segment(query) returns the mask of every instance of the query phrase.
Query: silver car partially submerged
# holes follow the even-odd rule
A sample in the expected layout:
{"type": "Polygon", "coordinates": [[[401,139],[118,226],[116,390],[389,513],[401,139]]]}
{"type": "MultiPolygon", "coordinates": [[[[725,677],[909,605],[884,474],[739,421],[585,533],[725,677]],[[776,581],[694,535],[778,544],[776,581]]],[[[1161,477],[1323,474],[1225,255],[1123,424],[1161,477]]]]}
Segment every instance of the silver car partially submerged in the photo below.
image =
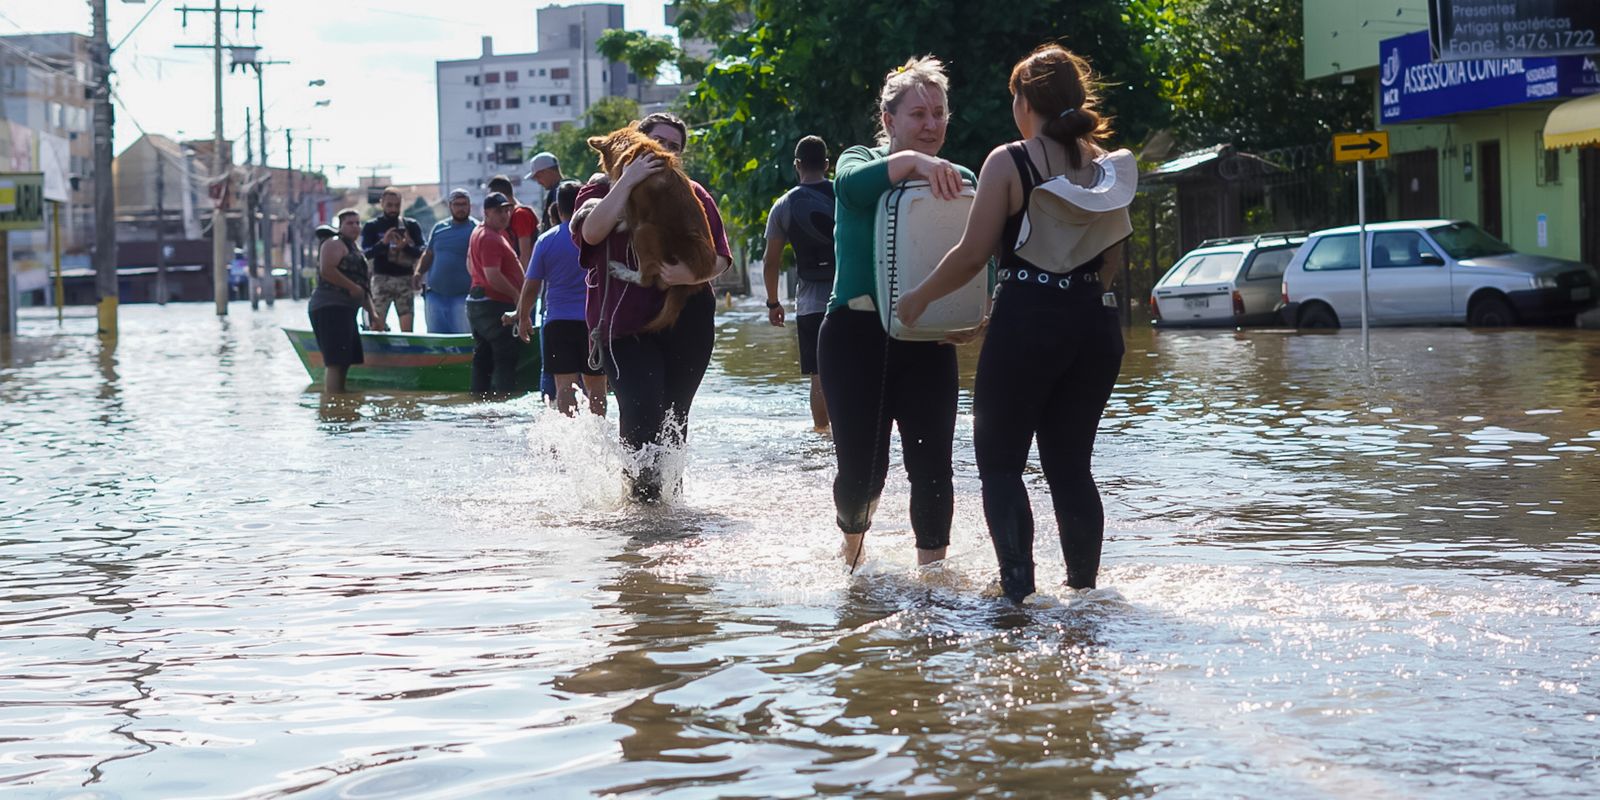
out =
{"type": "MultiPolygon", "coordinates": [[[[1469,222],[1448,220],[1416,220],[1368,224],[1370,322],[1375,325],[1461,324],[1490,327],[1522,323],[1570,325],[1575,316],[1595,304],[1598,279],[1594,269],[1582,263],[1521,253],[1469,222]]],[[[1334,328],[1361,324],[1360,252],[1356,225],[1315,232],[1301,246],[1283,274],[1281,315],[1284,322],[1299,328],[1334,328]]]]}
{"type": "Polygon", "coordinates": [[[1306,237],[1303,230],[1207,240],[1183,256],[1153,287],[1149,306],[1153,323],[1159,327],[1229,327],[1277,324],[1282,275],[1296,249],[1306,237]]]}

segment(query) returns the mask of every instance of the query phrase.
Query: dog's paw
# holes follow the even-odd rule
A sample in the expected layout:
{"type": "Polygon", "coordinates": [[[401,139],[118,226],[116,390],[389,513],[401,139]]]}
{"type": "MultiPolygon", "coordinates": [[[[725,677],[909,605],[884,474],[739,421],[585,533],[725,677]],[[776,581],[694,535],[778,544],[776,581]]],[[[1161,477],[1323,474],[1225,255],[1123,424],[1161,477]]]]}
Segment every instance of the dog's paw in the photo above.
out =
{"type": "Polygon", "coordinates": [[[612,260],[608,262],[608,274],[612,277],[622,281],[637,285],[642,285],[642,274],[637,270],[632,269],[622,262],[612,260]]]}

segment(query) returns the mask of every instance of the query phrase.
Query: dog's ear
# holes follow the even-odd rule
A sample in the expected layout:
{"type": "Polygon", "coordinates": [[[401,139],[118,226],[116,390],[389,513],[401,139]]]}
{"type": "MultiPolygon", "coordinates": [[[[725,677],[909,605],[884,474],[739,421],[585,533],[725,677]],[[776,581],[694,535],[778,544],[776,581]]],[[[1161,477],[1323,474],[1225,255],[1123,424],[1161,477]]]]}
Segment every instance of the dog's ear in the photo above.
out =
{"type": "Polygon", "coordinates": [[[597,136],[591,136],[586,141],[588,146],[592,149],[598,152],[606,152],[605,146],[607,142],[607,137],[597,136]]]}

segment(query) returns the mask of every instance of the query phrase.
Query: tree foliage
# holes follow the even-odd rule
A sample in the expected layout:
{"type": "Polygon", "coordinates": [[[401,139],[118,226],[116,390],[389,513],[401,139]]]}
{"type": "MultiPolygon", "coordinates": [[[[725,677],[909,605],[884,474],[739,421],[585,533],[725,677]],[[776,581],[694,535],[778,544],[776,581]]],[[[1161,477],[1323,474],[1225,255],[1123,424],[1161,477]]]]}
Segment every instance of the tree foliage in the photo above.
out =
{"type": "Polygon", "coordinates": [[[1179,139],[1192,147],[1227,143],[1255,152],[1302,145],[1324,146],[1333,132],[1371,127],[1372,107],[1370,81],[1347,86],[1330,80],[1304,80],[1302,0],[1133,0],[1130,5],[1130,21],[1149,34],[1147,50],[1160,81],[1161,96],[1173,106],[1172,122],[1179,139]]]}
{"type": "Polygon", "coordinates": [[[642,97],[643,86],[654,84],[659,76],[662,66],[676,61],[682,54],[670,38],[650,35],[642,31],[632,31],[621,29],[606,29],[596,40],[596,51],[609,60],[623,62],[638,79],[639,91],[642,97]]]}
{"type": "Polygon", "coordinates": [[[683,35],[710,39],[718,54],[685,102],[695,133],[688,155],[691,169],[718,198],[731,234],[758,234],[773,200],[792,183],[792,149],[801,136],[817,133],[827,141],[834,156],[848,145],[873,143],[878,89],[887,72],[913,55],[935,54],[946,62],[951,81],[952,120],[943,156],[976,169],[991,148],[1016,137],[1006,82],[1012,64],[1039,44],[1053,40],[1087,56],[1110,83],[1105,87],[1106,107],[1117,119],[1119,142],[1134,144],[1165,115],[1141,34],[1126,14],[1126,0],[1040,0],[983,13],[940,0],[678,0],[678,28],[683,35]]]}
{"type": "Polygon", "coordinates": [[[598,169],[597,154],[587,146],[587,139],[591,136],[601,135],[625,126],[639,118],[639,105],[628,97],[606,96],[592,104],[580,124],[568,126],[556,131],[541,133],[534,139],[534,151],[549,151],[557,157],[566,176],[582,181],[598,169]]]}

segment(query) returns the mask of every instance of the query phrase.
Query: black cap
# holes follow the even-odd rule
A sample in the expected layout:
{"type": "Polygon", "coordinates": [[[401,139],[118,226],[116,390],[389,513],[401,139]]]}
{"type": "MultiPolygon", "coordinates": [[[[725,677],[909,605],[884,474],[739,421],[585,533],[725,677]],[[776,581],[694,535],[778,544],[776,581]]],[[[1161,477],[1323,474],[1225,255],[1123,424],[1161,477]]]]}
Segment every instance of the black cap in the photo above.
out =
{"type": "Polygon", "coordinates": [[[483,208],[487,210],[499,208],[511,205],[511,202],[506,195],[500,192],[490,192],[486,196],[483,202],[483,208]]]}

